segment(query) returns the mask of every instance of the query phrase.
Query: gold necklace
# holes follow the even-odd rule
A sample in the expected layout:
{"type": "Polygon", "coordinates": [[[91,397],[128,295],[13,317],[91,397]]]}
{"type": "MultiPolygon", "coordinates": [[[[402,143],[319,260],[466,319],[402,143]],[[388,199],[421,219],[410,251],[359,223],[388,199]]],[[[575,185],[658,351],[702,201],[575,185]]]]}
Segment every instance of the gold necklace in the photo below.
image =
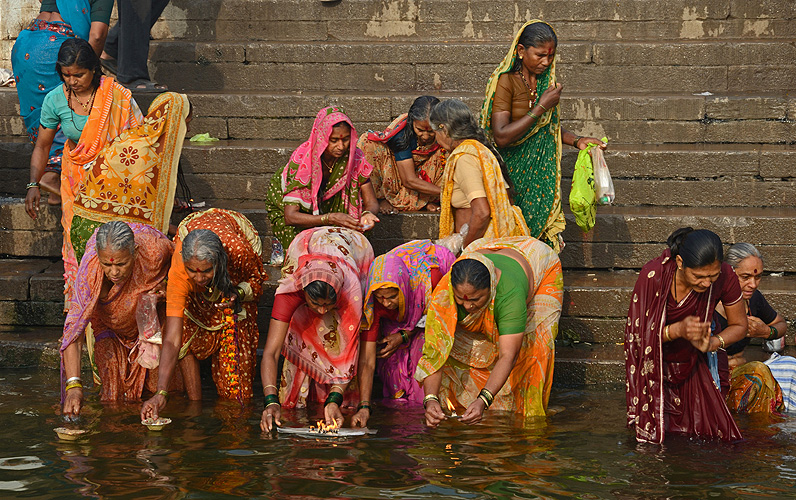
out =
{"type": "Polygon", "coordinates": [[[534,108],[538,95],[537,91],[534,87],[533,90],[523,74],[522,69],[520,67],[519,74],[526,88],[526,92],[528,93],[529,101],[529,108],[532,109],[534,108]]]}
{"type": "MultiPolygon", "coordinates": [[[[96,92],[96,88],[92,91],[91,96],[87,100],[85,104],[81,102],[79,98],[75,92],[70,88],[70,96],[74,98],[83,108],[84,114],[88,114],[90,108],[93,103],[96,92]]],[[[71,101],[70,104],[70,109],[72,109],[71,106],[71,101]]]]}

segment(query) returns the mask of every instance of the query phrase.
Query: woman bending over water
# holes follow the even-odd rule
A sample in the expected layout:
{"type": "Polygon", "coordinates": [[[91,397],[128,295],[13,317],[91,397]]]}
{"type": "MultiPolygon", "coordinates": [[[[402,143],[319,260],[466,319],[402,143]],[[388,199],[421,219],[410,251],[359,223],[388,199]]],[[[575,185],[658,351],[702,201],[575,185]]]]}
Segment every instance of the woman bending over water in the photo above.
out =
{"type": "Polygon", "coordinates": [[[542,242],[530,237],[478,239],[468,247],[435,289],[427,314],[423,352],[414,377],[423,384],[426,425],[434,427],[446,418],[440,402],[449,399],[458,409],[465,408],[461,421],[468,424],[479,423],[486,408],[513,411],[527,417],[545,416],[552,381],[555,339],[562,307],[563,287],[561,264],[555,252],[542,242]]]}

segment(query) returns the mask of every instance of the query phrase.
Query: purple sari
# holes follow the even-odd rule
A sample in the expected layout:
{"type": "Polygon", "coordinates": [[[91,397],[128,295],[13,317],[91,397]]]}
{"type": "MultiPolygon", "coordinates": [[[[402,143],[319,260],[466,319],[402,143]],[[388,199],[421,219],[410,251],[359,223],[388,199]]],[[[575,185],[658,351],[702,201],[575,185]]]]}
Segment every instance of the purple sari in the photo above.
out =
{"type": "Polygon", "coordinates": [[[411,339],[409,343],[401,346],[388,358],[378,360],[377,371],[384,385],[384,397],[392,399],[404,398],[411,402],[422,403],[423,391],[414,378],[415,369],[421,356],[424,342],[424,329],[416,326],[426,312],[427,298],[431,296],[432,290],[431,269],[438,268],[441,275],[447,274],[456,258],[446,247],[433,244],[430,240],[415,240],[399,246],[374,260],[368,276],[368,283],[363,314],[363,329],[370,329],[377,320],[380,339],[402,330],[411,331],[411,339]],[[399,308],[395,319],[376,315],[376,308],[383,308],[375,301],[373,291],[387,287],[399,288],[399,308]]]}

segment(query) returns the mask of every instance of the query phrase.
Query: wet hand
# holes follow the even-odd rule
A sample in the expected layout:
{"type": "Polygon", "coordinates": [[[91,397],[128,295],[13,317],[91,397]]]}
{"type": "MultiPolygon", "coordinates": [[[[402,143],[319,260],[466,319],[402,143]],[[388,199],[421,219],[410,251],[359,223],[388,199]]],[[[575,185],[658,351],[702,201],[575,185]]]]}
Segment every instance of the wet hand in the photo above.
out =
{"type": "Polygon", "coordinates": [[[484,402],[480,398],[476,398],[467,408],[462,416],[461,415],[460,422],[470,425],[478,423],[482,420],[484,411],[486,407],[484,402]]]}
{"type": "Polygon", "coordinates": [[[40,197],[41,197],[39,188],[32,188],[27,190],[27,194],[25,200],[25,210],[28,215],[33,219],[37,219],[40,206],[40,197]]]}
{"type": "Polygon", "coordinates": [[[546,109],[549,110],[553,108],[559,104],[560,99],[563,86],[561,83],[558,83],[554,86],[549,87],[542,95],[537,102],[537,104],[542,106],[546,109]]]}
{"type": "Polygon", "coordinates": [[[370,415],[370,410],[367,408],[362,408],[356,412],[353,416],[351,422],[351,427],[357,427],[362,428],[366,426],[370,415]]]}
{"type": "Polygon", "coordinates": [[[710,322],[702,322],[697,316],[689,316],[680,322],[680,336],[688,340],[694,347],[702,352],[707,352],[710,345],[710,322]]]}
{"type": "Polygon", "coordinates": [[[439,402],[433,400],[429,400],[426,404],[425,413],[425,424],[429,427],[435,428],[443,421],[447,418],[443,412],[441,406],[439,402]]]}
{"type": "Polygon", "coordinates": [[[77,417],[81,411],[83,399],[83,392],[81,388],[77,387],[71,389],[66,392],[63,408],[63,415],[67,418],[77,417]]]}
{"type": "Polygon", "coordinates": [[[344,419],[339,406],[335,403],[328,403],[324,408],[324,417],[326,425],[332,425],[335,421],[338,427],[342,427],[344,419]]]}
{"type": "Polygon", "coordinates": [[[166,406],[166,398],[161,394],[156,394],[142,405],[140,416],[142,421],[150,418],[155,419],[159,419],[159,412],[166,406]]]}
{"type": "Polygon", "coordinates": [[[260,424],[260,427],[263,432],[271,433],[275,426],[282,426],[281,417],[281,406],[274,404],[269,406],[263,411],[260,424]]]}
{"type": "Polygon", "coordinates": [[[400,346],[403,342],[402,336],[398,333],[394,333],[378,341],[377,344],[385,346],[380,350],[378,351],[377,356],[379,358],[386,358],[393,354],[400,346]]]}

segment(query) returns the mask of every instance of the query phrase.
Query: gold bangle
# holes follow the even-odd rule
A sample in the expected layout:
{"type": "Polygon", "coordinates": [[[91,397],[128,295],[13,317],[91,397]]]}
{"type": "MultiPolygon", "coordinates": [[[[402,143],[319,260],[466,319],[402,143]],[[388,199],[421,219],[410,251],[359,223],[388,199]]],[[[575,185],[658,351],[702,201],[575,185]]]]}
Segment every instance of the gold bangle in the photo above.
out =
{"type": "Polygon", "coordinates": [[[533,120],[537,120],[539,119],[539,115],[537,115],[530,110],[526,114],[531,117],[535,119],[533,120]]]}
{"type": "Polygon", "coordinates": [[[272,384],[269,384],[264,386],[264,389],[268,389],[269,387],[273,388],[278,391],[278,387],[272,384]]]}
{"type": "Polygon", "coordinates": [[[536,105],[542,108],[545,112],[549,111],[548,109],[539,103],[536,104],[536,105]]]}
{"type": "Polygon", "coordinates": [[[26,191],[31,189],[34,188],[40,188],[40,186],[39,182],[31,182],[26,185],[26,191]]]}
{"type": "Polygon", "coordinates": [[[273,405],[276,405],[281,407],[281,404],[277,402],[271,402],[265,406],[265,409],[273,405]]]}
{"type": "Polygon", "coordinates": [[[168,399],[169,394],[168,391],[164,390],[159,390],[157,391],[156,391],[155,395],[161,395],[166,399],[168,399]]]}
{"type": "Polygon", "coordinates": [[[428,394],[424,397],[423,402],[423,406],[425,409],[427,402],[432,400],[437,402],[441,404],[440,400],[438,396],[434,394],[428,394]]]}
{"type": "Polygon", "coordinates": [[[66,385],[65,390],[65,392],[74,388],[81,388],[82,390],[83,386],[82,383],[78,381],[76,381],[70,383],[66,385]]]}
{"type": "Polygon", "coordinates": [[[329,214],[323,214],[321,217],[321,223],[323,224],[327,224],[329,219],[329,214]]]}
{"type": "Polygon", "coordinates": [[[671,342],[672,340],[669,333],[669,325],[666,325],[664,329],[664,335],[667,341],[671,342]]]}
{"type": "Polygon", "coordinates": [[[721,334],[718,334],[716,335],[720,341],[720,345],[719,349],[724,350],[725,348],[725,342],[721,334]]]}
{"type": "Polygon", "coordinates": [[[490,406],[490,404],[486,397],[482,394],[478,394],[478,399],[482,400],[484,403],[487,410],[490,406]]]}

